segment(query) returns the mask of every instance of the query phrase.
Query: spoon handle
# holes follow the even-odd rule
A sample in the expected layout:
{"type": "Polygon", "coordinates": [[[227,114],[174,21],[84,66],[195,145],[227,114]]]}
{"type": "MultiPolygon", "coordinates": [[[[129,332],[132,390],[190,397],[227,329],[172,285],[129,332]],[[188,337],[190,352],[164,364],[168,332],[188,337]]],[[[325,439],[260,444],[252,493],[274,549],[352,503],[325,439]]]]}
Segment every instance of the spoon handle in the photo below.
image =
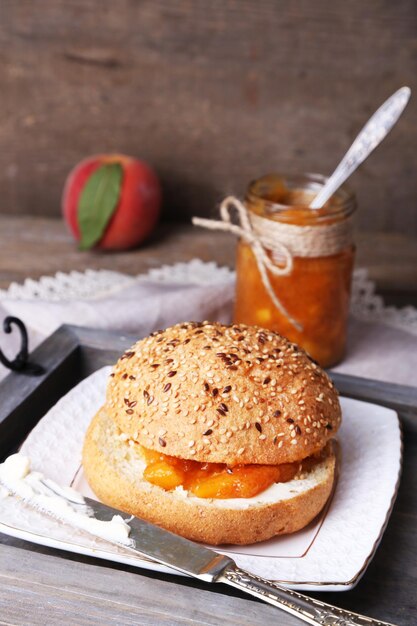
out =
{"type": "Polygon", "coordinates": [[[383,103],[368,121],[360,132],[336,169],[310,204],[310,208],[315,209],[321,208],[330,197],[370,154],[386,136],[399,118],[408,102],[411,92],[410,87],[402,87],[383,103]]]}

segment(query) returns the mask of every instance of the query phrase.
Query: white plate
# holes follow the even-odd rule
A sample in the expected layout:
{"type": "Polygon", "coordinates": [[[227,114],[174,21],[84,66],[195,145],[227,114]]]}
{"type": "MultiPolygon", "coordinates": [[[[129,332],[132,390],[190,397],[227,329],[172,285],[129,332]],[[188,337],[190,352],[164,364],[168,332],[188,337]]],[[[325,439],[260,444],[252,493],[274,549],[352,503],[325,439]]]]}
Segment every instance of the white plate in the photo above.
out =
{"type": "MultiPolygon", "coordinates": [[[[303,531],[250,546],[228,548],[226,553],[231,555],[239,566],[271,580],[277,580],[295,589],[332,591],[350,589],[359,581],[375,552],[391,512],[397,491],[401,464],[401,433],[397,414],[392,410],[356,400],[342,398],[343,421],[339,436],[342,452],[339,480],[332,498],[324,512],[303,531]]],[[[85,495],[93,495],[85,481],[80,463],[84,433],[93,415],[103,403],[106,382],[110,368],[103,368],[83,381],[60,400],[41,420],[23,444],[21,451],[31,458],[32,469],[40,471],[61,485],[72,485],[85,495]]],[[[121,547],[117,547],[48,518],[24,505],[15,497],[0,498],[0,532],[37,543],[157,571],[176,573],[167,568],[131,555],[121,547]]]]}

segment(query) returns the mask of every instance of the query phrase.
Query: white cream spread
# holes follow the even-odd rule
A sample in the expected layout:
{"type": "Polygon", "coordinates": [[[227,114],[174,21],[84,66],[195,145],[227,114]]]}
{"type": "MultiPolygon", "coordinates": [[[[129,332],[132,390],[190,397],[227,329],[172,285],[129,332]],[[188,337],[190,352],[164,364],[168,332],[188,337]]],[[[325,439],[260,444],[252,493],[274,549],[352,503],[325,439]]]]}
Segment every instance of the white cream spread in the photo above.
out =
{"type": "Polygon", "coordinates": [[[98,520],[93,517],[91,509],[87,506],[83,497],[80,493],[69,487],[63,487],[51,480],[44,477],[41,473],[30,471],[30,458],[20,454],[15,454],[8,457],[0,466],[0,482],[7,490],[6,495],[13,494],[21,498],[36,509],[47,513],[77,528],[109,541],[131,546],[129,535],[131,530],[128,524],[120,515],[116,515],[109,521],[98,520]]]}

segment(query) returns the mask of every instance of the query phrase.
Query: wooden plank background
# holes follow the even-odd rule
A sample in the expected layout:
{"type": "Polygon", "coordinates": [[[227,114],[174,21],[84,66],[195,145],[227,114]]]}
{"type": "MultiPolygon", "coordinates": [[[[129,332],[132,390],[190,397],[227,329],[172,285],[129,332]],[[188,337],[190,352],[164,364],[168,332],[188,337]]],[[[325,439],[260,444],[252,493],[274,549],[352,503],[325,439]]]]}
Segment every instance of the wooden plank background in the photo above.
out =
{"type": "Polygon", "coordinates": [[[156,167],[165,189],[165,217],[187,220],[191,214],[211,214],[224,193],[243,193],[246,181],[271,170],[330,172],[369,114],[395,89],[408,83],[416,93],[398,127],[352,180],[361,204],[357,222],[362,230],[417,234],[417,187],[415,183],[415,157],[417,145],[417,3],[413,0],[333,0],[117,0],[0,0],[0,214],[58,215],[61,190],[67,171],[83,156],[102,151],[118,151],[143,157],[156,167]]]}

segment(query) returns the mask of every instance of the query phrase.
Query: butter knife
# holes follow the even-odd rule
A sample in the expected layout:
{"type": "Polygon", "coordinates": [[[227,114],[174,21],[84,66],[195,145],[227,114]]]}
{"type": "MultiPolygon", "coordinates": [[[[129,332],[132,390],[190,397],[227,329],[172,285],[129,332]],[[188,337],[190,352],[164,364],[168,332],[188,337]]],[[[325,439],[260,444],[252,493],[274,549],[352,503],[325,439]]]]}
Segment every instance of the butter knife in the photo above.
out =
{"type": "MultiPolygon", "coordinates": [[[[179,536],[138,518],[127,519],[130,529],[128,550],[135,554],[162,564],[194,578],[210,583],[224,583],[252,595],[285,611],[305,622],[317,626],[396,626],[391,624],[367,617],[339,608],[289,589],[250,573],[238,567],[230,557],[219,554],[213,550],[179,536]]],[[[125,515],[120,511],[91,499],[84,497],[85,503],[96,520],[109,521],[115,516],[125,515]]]]}

